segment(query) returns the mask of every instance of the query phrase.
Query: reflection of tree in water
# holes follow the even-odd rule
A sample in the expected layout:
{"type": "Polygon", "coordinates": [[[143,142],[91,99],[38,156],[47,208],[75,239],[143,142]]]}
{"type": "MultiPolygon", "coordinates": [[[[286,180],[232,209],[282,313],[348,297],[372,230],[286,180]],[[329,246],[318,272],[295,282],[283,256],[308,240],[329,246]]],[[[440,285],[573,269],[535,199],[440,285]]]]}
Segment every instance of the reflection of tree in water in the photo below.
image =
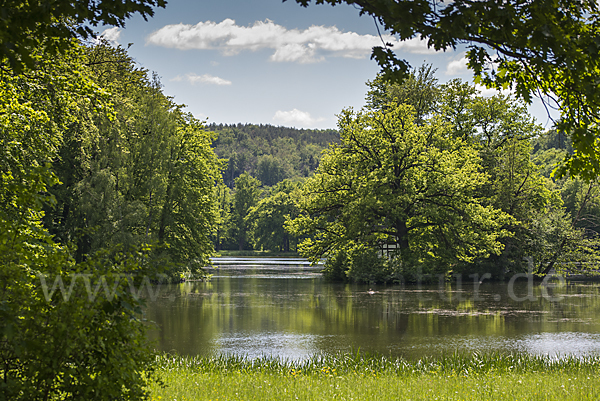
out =
{"type": "MultiPolygon", "coordinates": [[[[543,289],[535,282],[533,289],[535,300],[515,301],[507,297],[507,284],[487,284],[481,286],[479,300],[475,300],[472,287],[465,284],[462,290],[452,287],[387,286],[372,287],[348,284],[327,283],[319,279],[277,279],[247,277],[214,279],[211,283],[186,283],[176,286],[168,286],[159,299],[150,305],[147,317],[157,323],[161,329],[153,337],[161,350],[177,349],[180,353],[194,354],[225,350],[242,350],[246,347],[266,347],[265,352],[291,347],[300,352],[329,352],[354,350],[392,352],[398,355],[428,346],[443,347],[457,341],[488,342],[495,338],[516,339],[534,333],[599,332],[600,301],[598,284],[583,285],[579,284],[552,288],[551,296],[564,296],[561,302],[550,302],[543,298],[543,289]],[[496,295],[502,296],[499,301],[495,300],[496,295]]],[[[515,292],[520,298],[527,294],[526,283],[517,283],[515,292]]]]}
{"type": "Polygon", "coordinates": [[[161,295],[155,302],[148,303],[147,319],[154,323],[156,327],[152,329],[149,336],[151,340],[156,342],[159,349],[167,352],[176,350],[178,353],[191,355],[206,352],[207,346],[215,334],[214,330],[219,328],[212,324],[213,317],[212,312],[215,299],[206,296],[206,287],[211,283],[197,283],[186,283],[162,286],[161,295]]]}

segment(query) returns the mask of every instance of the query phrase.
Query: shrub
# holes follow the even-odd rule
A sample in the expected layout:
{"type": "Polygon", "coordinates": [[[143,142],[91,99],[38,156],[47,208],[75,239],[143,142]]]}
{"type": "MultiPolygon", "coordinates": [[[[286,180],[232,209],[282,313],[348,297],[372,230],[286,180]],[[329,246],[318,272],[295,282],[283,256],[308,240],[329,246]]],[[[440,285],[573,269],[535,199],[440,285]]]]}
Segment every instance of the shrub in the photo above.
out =
{"type": "Polygon", "coordinates": [[[362,247],[357,247],[350,252],[350,266],[346,274],[351,281],[359,283],[384,283],[390,281],[391,271],[389,270],[387,260],[381,256],[374,250],[362,247]]]}
{"type": "Polygon", "coordinates": [[[348,281],[347,272],[350,266],[348,256],[345,250],[341,250],[327,258],[322,273],[326,280],[333,281],[339,281],[344,282],[348,281]]]}
{"type": "Polygon", "coordinates": [[[146,398],[146,385],[152,374],[153,355],[145,336],[145,326],[139,318],[142,302],[138,291],[143,283],[142,277],[149,272],[144,262],[149,252],[106,252],[88,258],[86,262],[76,264],[67,249],[57,246],[42,230],[35,234],[0,218],[0,326],[0,400],[53,400],[60,399],[103,400],[137,400],[146,398]]]}

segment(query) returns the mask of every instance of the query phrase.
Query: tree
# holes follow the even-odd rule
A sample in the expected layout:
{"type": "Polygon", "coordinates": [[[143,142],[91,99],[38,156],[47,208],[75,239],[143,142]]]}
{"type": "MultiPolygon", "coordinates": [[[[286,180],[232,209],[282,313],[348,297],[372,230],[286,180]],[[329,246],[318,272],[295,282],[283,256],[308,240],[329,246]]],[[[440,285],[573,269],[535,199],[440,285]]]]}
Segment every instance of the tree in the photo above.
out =
{"type": "Polygon", "coordinates": [[[298,210],[295,203],[295,198],[297,197],[301,187],[300,183],[294,183],[288,180],[284,180],[269,190],[267,195],[258,201],[257,205],[250,209],[248,220],[252,222],[252,236],[255,249],[276,250],[284,252],[289,252],[295,241],[293,236],[284,229],[285,220],[294,219],[298,214],[298,210]]]}
{"type": "Polygon", "coordinates": [[[166,7],[166,0],[140,0],[94,1],[87,0],[71,1],[60,0],[51,2],[40,0],[29,1],[25,3],[13,0],[4,1],[0,8],[2,16],[0,20],[0,58],[9,60],[10,64],[19,72],[24,66],[33,67],[35,61],[31,56],[33,50],[43,48],[47,56],[55,56],[69,48],[71,40],[77,38],[85,39],[96,36],[91,28],[103,24],[123,27],[127,18],[134,14],[138,13],[145,19],[154,15],[153,7],[166,7]]]}
{"type": "Polygon", "coordinates": [[[441,89],[439,84],[435,75],[436,70],[430,65],[424,64],[414,71],[401,83],[386,80],[384,75],[379,74],[374,81],[368,83],[369,89],[366,99],[368,108],[372,110],[383,110],[391,104],[409,104],[415,109],[415,121],[418,125],[423,124],[426,118],[430,117],[432,112],[436,109],[436,105],[440,102],[441,89]]]}
{"type": "MultiPolygon", "coordinates": [[[[361,13],[373,16],[385,29],[403,41],[417,37],[427,41],[428,46],[437,50],[453,49],[462,44],[467,46],[468,67],[474,72],[477,81],[497,89],[512,88],[519,97],[528,102],[536,95],[549,107],[555,107],[562,113],[556,127],[571,137],[575,151],[572,155],[567,155],[564,165],[558,170],[560,174],[580,175],[588,180],[600,174],[600,148],[597,143],[600,132],[600,92],[596,89],[600,78],[600,43],[597,39],[600,32],[600,15],[598,2],[577,0],[507,1],[486,0],[482,1],[458,0],[446,4],[431,0],[315,0],[317,4],[328,3],[332,5],[346,3],[359,8],[361,13]]],[[[403,80],[409,76],[409,66],[405,60],[399,60],[388,44],[373,49],[372,58],[376,59],[388,78],[403,80]]],[[[311,0],[295,0],[306,7],[311,0]]]]}
{"type": "Polygon", "coordinates": [[[208,255],[213,251],[211,236],[217,220],[217,205],[213,193],[216,184],[220,182],[222,165],[210,147],[216,133],[204,130],[201,122],[182,112],[180,107],[162,93],[161,84],[157,77],[136,66],[124,49],[101,44],[84,49],[92,79],[110,95],[111,114],[96,113],[95,108],[108,107],[108,100],[92,98],[90,104],[81,105],[78,112],[79,118],[65,133],[65,140],[59,148],[61,158],[52,163],[61,183],[50,190],[57,200],[55,207],[46,209],[45,225],[63,244],[73,239],[77,244],[77,260],[82,261],[87,254],[116,245],[136,247],[148,243],[157,243],[162,251],[154,255],[162,258],[167,257],[174,266],[173,273],[177,274],[193,266],[204,266],[208,261],[208,255]],[[80,235],[77,233],[81,228],[88,230],[80,235]]]}
{"type": "Polygon", "coordinates": [[[381,111],[342,112],[338,123],[342,144],[331,147],[326,151],[316,174],[305,183],[299,203],[302,215],[288,224],[293,234],[313,236],[299,244],[302,253],[313,259],[358,247],[374,249],[392,247],[403,261],[434,261],[442,269],[455,261],[470,261],[502,252],[502,244],[498,241],[509,233],[501,228],[510,217],[476,196],[478,192],[488,181],[488,175],[482,171],[476,149],[467,140],[453,137],[451,127],[436,117],[421,125],[416,125],[414,108],[407,105],[389,104],[381,111]]]}
{"type": "MultiPolygon", "coordinates": [[[[59,182],[50,165],[59,158],[64,133],[78,121],[80,109],[88,99],[101,98],[104,92],[90,80],[83,63],[84,57],[81,47],[74,43],[58,57],[50,57],[42,51],[32,52],[37,64],[37,69],[18,74],[5,65],[0,83],[0,225],[0,400],[96,399],[105,400],[145,398],[148,379],[152,376],[152,354],[146,341],[144,324],[137,318],[141,301],[127,288],[141,277],[156,278],[154,269],[147,264],[147,250],[125,252],[116,248],[89,256],[85,262],[75,263],[71,246],[58,244],[42,225],[43,207],[57,202],[50,189],[59,182]],[[103,283],[113,289],[112,296],[86,291],[88,287],[99,289],[103,283]],[[52,291],[62,284],[67,291],[52,291]]],[[[108,109],[97,109],[96,113],[111,113],[108,109]]]]}
{"type": "Polygon", "coordinates": [[[204,130],[203,123],[188,114],[181,117],[176,133],[170,140],[169,147],[170,155],[166,162],[165,193],[157,233],[159,245],[168,245],[168,254],[179,264],[187,264],[192,273],[197,273],[209,263],[208,257],[214,250],[211,237],[219,218],[216,200],[217,186],[221,181],[222,163],[217,158],[210,146],[215,134],[204,130]]]}
{"type": "Polygon", "coordinates": [[[237,241],[239,249],[243,251],[249,239],[251,231],[251,222],[248,218],[251,208],[255,206],[259,200],[261,192],[260,188],[261,182],[247,173],[243,173],[239,177],[235,179],[235,184],[233,206],[233,221],[232,228],[234,233],[233,236],[237,241]]]}
{"type": "Polygon", "coordinates": [[[267,154],[269,155],[263,155],[258,158],[257,167],[257,177],[263,184],[267,186],[271,186],[276,184],[280,182],[285,178],[286,174],[283,167],[278,160],[273,155],[267,154]]]}
{"type": "Polygon", "coordinates": [[[535,221],[552,208],[561,206],[558,192],[550,189],[551,183],[540,174],[539,169],[532,161],[530,139],[541,135],[541,129],[528,114],[523,105],[506,96],[498,95],[487,98],[479,96],[474,87],[459,80],[455,80],[440,87],[441,99],[438,103],[441,117],[453,126],[454,135],[471,141],[481,157],[482,168],[489,174],[489,185],[481,188],[479,196],[485,199],[487,203],[513,217],[504,228],[510,231],[514,235],[502,239],[504,250],[500,255],[494,255],[487,260],[488,271],[501,275],[505,272],[519,270],[524,257],[532,255],[533,236],[538,234],[531,229],[535,221]]]}

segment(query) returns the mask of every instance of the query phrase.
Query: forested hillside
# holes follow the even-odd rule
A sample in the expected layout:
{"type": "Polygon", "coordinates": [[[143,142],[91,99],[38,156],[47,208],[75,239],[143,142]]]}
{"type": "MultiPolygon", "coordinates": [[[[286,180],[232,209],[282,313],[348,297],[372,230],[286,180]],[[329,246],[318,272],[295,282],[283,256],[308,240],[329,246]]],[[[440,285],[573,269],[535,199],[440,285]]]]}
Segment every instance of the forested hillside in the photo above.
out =
{"type": "Polygon", "coordinates": [[[207,126],[208,130],[217,132],[218,136],[213,145],[216,154],[220,157],[228,160],[227,168],[223,173],[223,180],[228,187],[233,188],[237,177],[246,172],[259,179],[263,185],[271,186],[285,179],[301,177],[306,177],[313,173],[318,165],[322,150],[332,143],[339,142],[339,134],[334,130],[311,130],[265,125],[241,124],[233,125],[213,124],[207,126]]]}

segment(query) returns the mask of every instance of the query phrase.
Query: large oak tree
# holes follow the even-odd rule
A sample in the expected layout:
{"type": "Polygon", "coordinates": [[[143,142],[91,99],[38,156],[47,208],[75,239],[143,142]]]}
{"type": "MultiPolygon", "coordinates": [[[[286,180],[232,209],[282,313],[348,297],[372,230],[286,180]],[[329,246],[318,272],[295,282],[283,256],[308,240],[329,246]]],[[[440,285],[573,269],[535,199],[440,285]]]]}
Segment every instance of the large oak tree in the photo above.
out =
{"type": "Polygon", "coordinates": [[[306,181],[300,206],[303,213],[288,225],[296,235],[312,235],[299,246],[304,254],[315,259],[357,246],[376,248],[394,247],[402,259],[428,259],[450,261],[471,261],[476,258],[500,253],[503,247],[499,240],[508,234],[502,227],[510,217],[477,196],[481,188],[488,183],[488,176],[481,168],[478,153],[470,141],[454,137],[450,125],[435,117],[420,125],[415,124],[415,114],[413,106],[392,104],[384,111],[342,112],[339,123],[341,144],[332,146],[326,151],[316,174],[306,181]]]}

